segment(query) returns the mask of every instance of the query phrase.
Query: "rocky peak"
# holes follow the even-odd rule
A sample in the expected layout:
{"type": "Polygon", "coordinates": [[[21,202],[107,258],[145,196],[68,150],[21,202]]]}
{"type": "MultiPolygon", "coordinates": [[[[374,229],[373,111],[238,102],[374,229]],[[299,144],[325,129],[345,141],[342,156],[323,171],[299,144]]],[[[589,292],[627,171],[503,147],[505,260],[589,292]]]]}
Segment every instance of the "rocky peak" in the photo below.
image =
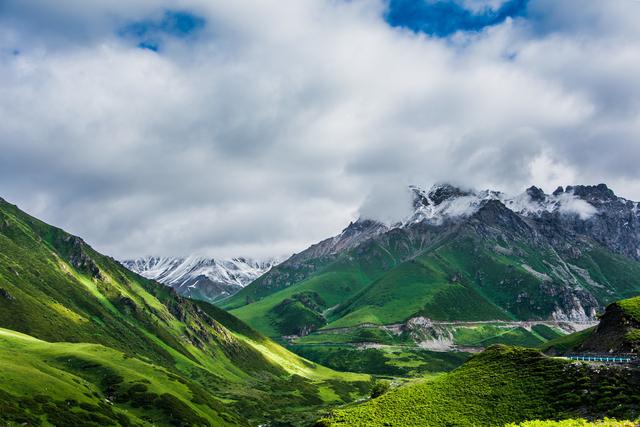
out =
{"type": "Polygon", "coordinates": [[[530,186],[526,191],[526,192],[533,201],[539,202],[543,202],[546,198],[547,197],[543,190],[537,187],[533,186],[530,186]]]}
{"type": "Polygon", "coordinates": [[[486,225],[493,226],[499,226],[507,230],[514,231],[528,231],[529,227],[524,222],[521,217],[503,204],[500,200],[492,199],[483,201],[481,207],[471,217],[472,222],[479,222],[486,225]]]}
{"type": "Polygon", "coordinates": [[[580,198],[591,203],[598,203],[614,201],[618,200],[618,198],[612,190],[608,188],[606,184],[602,183],[594,186],[588,185],[566,186],[566,193],[571,193],[580,198]]]}
{"type": "Polygon", "coordinates": [[[367,230],[380,226],[380,222],[370,219],[359,219],[358,221],[352,222],[342,231],[341,236],[344,238],[348,238],[367,230]]]}
{"type": "Polygon", "coordinates": [[[472,193],[463,190],[450,184],[446,184],[435,185],[429,192],[428,195],[429,198],[436,206],[447,200],[454,198],[471,195],[472,193]]]}
{"type": "Polygon", "coordinates": [[[409,189],[413,197],[413,204],[414,210],[422,206],[427,206],[431,203],[429,200],[428,193],[416,186],[410,185],[409,189]]]}

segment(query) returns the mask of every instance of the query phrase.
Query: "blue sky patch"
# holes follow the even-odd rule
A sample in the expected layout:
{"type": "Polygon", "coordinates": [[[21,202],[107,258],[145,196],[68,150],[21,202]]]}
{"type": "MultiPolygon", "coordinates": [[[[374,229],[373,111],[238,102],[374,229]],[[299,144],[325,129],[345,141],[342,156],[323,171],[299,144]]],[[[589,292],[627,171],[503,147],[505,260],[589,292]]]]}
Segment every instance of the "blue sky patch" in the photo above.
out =
{"type": "Polygon", "coordinates": [[[161,47],[163,38],[169,36],[179,38],[185,38],[193,34],[205,26],[205,22],[204,18],[198,16],[187,12],[179,11],[166,11],[160,20],[144,20],[130,23],[119,30],[119,36],[135,39],[139,48],[148,49],[154,51],[159,51],[161,47]]]}
{"type": "Polygon", "coordinates": [[[465,8],[460,1],[452,0],[390,0],[385,17],[386,21],[393,27],[400,27],[438,37],[445,37],[459,31],[479,31],[487,27],[499,24],[509,17],[523,16],[526,12],[528,0],[508,0],[497,9],[485,8],[479,12],[465,8]]]}

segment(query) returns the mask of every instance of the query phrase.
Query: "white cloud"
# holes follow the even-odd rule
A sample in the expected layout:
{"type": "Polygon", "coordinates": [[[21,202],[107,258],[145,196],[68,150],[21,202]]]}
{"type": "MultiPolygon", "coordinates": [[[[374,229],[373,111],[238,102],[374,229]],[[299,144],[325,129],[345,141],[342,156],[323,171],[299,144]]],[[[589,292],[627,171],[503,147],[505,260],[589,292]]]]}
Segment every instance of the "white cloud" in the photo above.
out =
{"type": "Polygon", "coordinates": [[[412,204],[412,195],[407,185],[400,185],[391,181],[386,183],[380,183],[373,188],[367,196],[361,206],[358,213],[360,217],[367,219],[373,219],[390,226],[410,216],[413,211],[412,204]]]}
{"type": "Polygon", "coordinates": [[[578,215],[581,219],[585,220],[596,214],[598,211],[593,205],[568,193],[564,193],[558,196],[560,199],[559,210],[561,213],[570,214],[574,214],[578,215]]]}
{"type": "Polygon", "coordinates": [[[532,20],[512,19],[477,34],[457,34],[451,39],[436,39],[389,27],[382,18],[385,2],[312,0],[303,2],[260,1],[96,2],[66,1],[4,1],[0,34],[0,195],[50,221],[85,237],[99,249],[114,255],[209,253],[216,255],[266,255],[298,250],[339,230],[354,217],[368,194],[389,196],[366,201],[365,211],[381,210],[380,216],[394,216],[402,206],[392,189],[414,182],[454,181],[478,188],[495,188],[515,192],[529,185],[559,185],[606,182],[623,196],[639,199],[640,113],[638,3],[621,0],[591,2],[531,0],[532,20]],[[117,36],[117,26],[132,20],[160,16],[165,6],[202,15],[208,23],[194,40],[168,40],[159,54],[143,49],[117,36]]]}

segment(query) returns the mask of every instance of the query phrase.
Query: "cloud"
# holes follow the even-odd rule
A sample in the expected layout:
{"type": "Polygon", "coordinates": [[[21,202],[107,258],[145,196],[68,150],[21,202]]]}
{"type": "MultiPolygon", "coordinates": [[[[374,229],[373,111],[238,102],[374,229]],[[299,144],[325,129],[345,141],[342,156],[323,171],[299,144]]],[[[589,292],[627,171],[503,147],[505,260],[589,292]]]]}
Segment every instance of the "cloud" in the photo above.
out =
{"type": "MultiPolygon", "coordinates": [[[[367,0],[289,2],[240,0],[231,2],[203,0],[110,2],[5,0],[0,7],[0,195],[48,221],[83,236],[100,250],[118,257],[199,253],[227,256],[262,256],[302,250],[309,244],[335,233],[356,217],[363,201],[365,212],[393,210],[403,205],[392,188],[448,180],[472,187],[518,192],[531,184],[546,186],[605,182],[623,196],[640,200],[640,181],[636,169],[640,151],[639,31],[640,3],[628,1],[593,2],[530,0],[525,13],[509,15],[484,27],[437,36],[388,24],[388,2],[367,0]],[[198,22],[183,33],[173,19],[182,16],[198,22]]],[[[485,2],[480,10],[458,1],[473,16],[499,11],[512,2],[485,2]]]]}
{"type": "Polygon", "coordinates": [[[598,210],[591,204],[568,193],[564,193],[559,196],[559,210],[561,213],[578,215],[580,219],[585,220],[597,214],[598,210]]]}
{"type": "Polygon", "coordinates": [[[360,207],[359,212],[359,217],[367,219],[373,219],[390,226],[409,217],[413,210],[412,205],[412,195],[407,186],[391,182],[392,183],[381,183],[371,190],[360,207]]]}

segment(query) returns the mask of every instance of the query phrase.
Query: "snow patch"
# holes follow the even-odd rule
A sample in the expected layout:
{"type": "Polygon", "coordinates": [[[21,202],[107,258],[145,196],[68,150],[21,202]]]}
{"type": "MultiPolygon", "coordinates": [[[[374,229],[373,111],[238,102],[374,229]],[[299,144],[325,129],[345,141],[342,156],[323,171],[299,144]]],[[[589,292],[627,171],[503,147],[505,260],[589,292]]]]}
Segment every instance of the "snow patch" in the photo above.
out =
{"type": "Polygon", "coordinates": [[[581,199],[572,193],[563,193],[556,195],[545,195],[544,200],[533,200],[527,192],[521,194],[513,197],[508,197],[503,195],[500,199],[508,208],[515,212],[525,216],[539,216],[545,212],[551,213],[556,212],[567,215],[578,215],[581,220],[586,220],[598,213],[598,209],[586,201],[581,199]]]}

